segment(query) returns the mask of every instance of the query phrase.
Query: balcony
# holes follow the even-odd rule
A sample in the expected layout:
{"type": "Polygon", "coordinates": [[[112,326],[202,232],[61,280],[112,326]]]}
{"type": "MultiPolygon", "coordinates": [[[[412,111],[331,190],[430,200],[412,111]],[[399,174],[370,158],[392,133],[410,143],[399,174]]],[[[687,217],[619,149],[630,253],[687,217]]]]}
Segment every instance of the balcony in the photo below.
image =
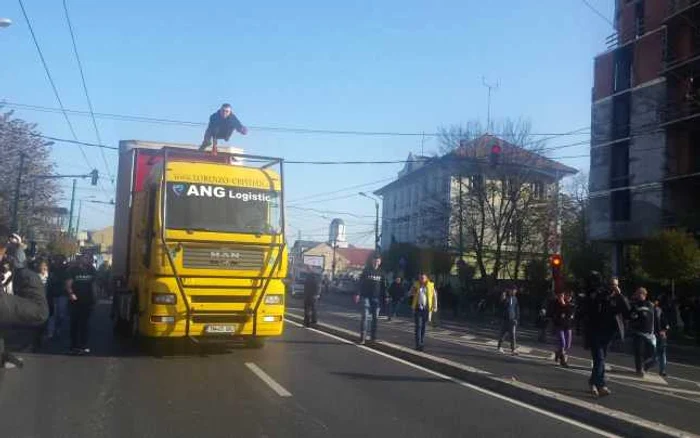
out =
{"type": "Polygon", "coordinates": [[[700,100],[696,98],[693,99],[689,99],[683,102],[670,104],[668,106],[665,110],[660,110],[661,125],[662,127],[680,123],[690,122],[697,123],[700,117],[700,100]]]}
{"type": "Polygon", "coordinates": [[[678,17],[679,17],[695,8],[695,7],[700,6],[700,0],[669,0],[667,13],[666,20],[667,22],[678,17]]]}
{"type": "Polygon", "coordinates": [[[607,48],[610,50],[623,45],[643,36],[644,36],[647,31],[644,19],[637,19],[633,26],[629,26],[625,29],[614,33],[608,36],[605,41],[607,48]]]}

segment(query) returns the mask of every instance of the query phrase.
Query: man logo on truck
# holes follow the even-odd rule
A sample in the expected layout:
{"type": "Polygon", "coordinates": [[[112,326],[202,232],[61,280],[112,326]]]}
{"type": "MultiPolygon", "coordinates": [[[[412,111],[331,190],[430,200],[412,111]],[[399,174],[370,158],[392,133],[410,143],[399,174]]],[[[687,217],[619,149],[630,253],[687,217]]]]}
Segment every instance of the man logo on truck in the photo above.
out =
{"type": "Polygon", "coordinates": [[[230,266],[238,264],[241,258],[241,254],[238,252],[214,251],[210,251],[210,262],[212,265],[223,266],[230,266]]]}

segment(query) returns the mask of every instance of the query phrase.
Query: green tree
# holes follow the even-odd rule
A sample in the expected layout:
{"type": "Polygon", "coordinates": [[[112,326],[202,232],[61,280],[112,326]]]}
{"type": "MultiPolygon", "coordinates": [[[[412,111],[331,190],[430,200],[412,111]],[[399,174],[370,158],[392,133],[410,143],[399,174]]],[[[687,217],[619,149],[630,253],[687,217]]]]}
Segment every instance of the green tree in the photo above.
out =
{"type": "Polygon", "coordinates": [[[642,268],[653,279],[670,282],[673,294],[675,282],[692,280],[700,277],[700,248],[693,235],[681,230],[664,230],[644,242],[641,246],[639,255],[642,268]]]}

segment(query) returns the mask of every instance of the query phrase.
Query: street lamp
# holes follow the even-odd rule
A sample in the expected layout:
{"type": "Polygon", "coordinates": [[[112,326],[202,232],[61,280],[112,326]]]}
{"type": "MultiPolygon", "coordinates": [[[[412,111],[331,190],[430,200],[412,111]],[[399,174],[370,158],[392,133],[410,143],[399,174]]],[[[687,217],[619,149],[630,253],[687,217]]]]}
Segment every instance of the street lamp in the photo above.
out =
{"type": "Polygon", "coordinates": [[[0,17],[0,28],[5,28],[9,27],[12,23],[12,22],[13,21],[8,18],[4,18],[0,17]]]}
{"type": "Polygon", "coordinates": [[[380,247],[379,234],[379,201],[375,196],[371,196],[364,192],[359,192],[359,195],[375,202],[375,213],[376,211],[375,220],[375,251],[379,251],[380,247]]]}

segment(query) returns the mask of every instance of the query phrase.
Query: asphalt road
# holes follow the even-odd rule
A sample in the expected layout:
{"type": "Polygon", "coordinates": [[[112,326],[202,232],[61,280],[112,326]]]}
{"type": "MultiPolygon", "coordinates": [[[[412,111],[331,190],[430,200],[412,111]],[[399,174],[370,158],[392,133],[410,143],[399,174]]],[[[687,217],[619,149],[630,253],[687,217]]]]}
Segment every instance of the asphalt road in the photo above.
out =
{"type": "MultiPolygon", "coordinates": [[[[694,413],[700,403],[700,367],[675,363],[669,365],[670,376],[664,379],[651,372],[644,380],[633,374],[633,358],[628,354],[610,353],[608,363],[614,367],[607,375],[614,396],[593,400],[588,391],[587,380],[590,373],[590,354],[579,346],[575,348],[570,359],[571,368],[565,369],[558,366],[549,358],[552,350],[548,346],[534,342],[537,332],[522,333],[521,354],[517,357],[497,353],[496,342],[499,332],[498,327],[490,327],[478,324],[465,324],[449,323],[443,320],[437,328],[429,327],[426,342],[426,353],[489,372],[500,378],[515,380],[579,399],[586,402],[594,402],[602,408],[625,412],[647,420],[674,427],[700,435],[700,422],[694,413]]],[[[320,307],[319,320],[355,332],[359,329],[359,308],[348,296],[325,296],[320,307]]],[[[413,323],[411,318],[400,318],[391,322],[380,319],[379,339],[413,349],[413,323]]],[[[302,315],[301,301],[297,300],[287,303],[291,314],[302,315]]]]}
{"type": "Polygon", "coordinates": [[[596,432],[470,388],[365,349],[289,323],[282,338],[272,341],[262,350],[237,349],[201,351],[190,349],[159,357],[140,354],[132,345],[113,339],[103,305],[95,317],[92,356],[78,357],[65,355],[61,344],[50,345],[41,353],[24,355],[26,365],[23,370],[0,370],[0,436],[9,438],[42,437],[331,437],[355,436],[410,437],[510,436],[531,437],[570,437],[599,436],[596,432]]]}

